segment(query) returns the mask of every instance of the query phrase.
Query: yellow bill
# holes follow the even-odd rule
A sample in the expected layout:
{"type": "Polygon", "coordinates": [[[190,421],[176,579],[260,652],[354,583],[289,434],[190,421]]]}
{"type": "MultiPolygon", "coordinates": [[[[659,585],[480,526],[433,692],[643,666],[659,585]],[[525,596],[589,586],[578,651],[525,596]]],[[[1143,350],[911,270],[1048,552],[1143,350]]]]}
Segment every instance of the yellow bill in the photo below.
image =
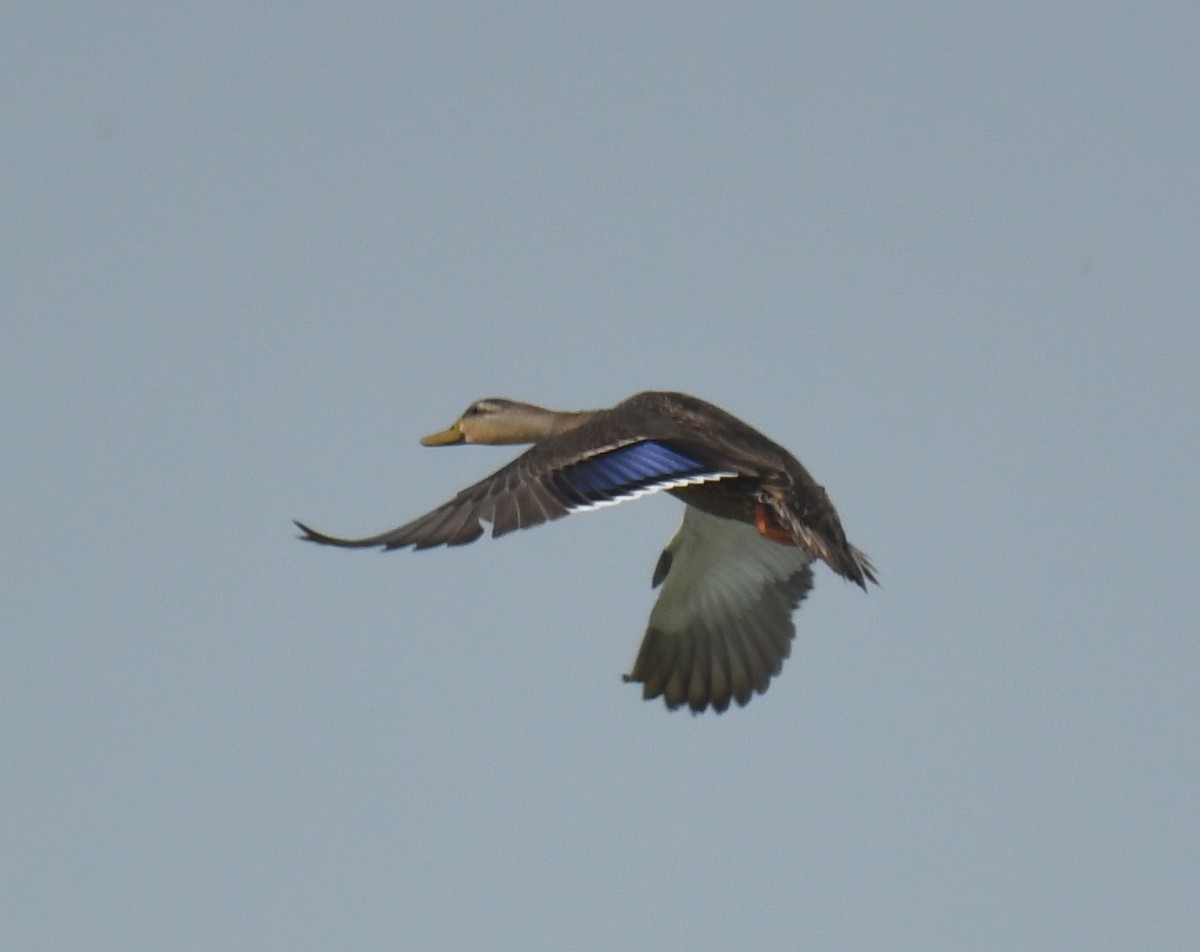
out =
{"type": "Polygon", "coordinates": [[[442,431],[423,437],[420,441],[422,445],[431,446],[451,445],[463,442],[465,438],[458,420],[448,428],[442,431]]]}

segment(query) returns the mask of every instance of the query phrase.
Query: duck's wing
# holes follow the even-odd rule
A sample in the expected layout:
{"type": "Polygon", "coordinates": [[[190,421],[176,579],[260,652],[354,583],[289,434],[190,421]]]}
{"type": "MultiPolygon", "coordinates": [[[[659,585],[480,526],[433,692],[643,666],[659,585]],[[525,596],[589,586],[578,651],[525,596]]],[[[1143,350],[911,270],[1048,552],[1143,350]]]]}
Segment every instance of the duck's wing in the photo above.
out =
{"type": "Polygon", "coordinates": [[[539,443],[500,470],[458,493],[452,500],[401,527],[376,535],[352,540],[322,534],[301,523],[296,523],[308,541],[347,547],[422,548],[470,543],[484,534],[482,522],[491,523],[493,537],[558,518],[573,512],[617,503],[649,493],[735,476],[735,471],[706,457],[702,450],[674,439],[634,433],[617,436],[602,416],[566,433],[539,443]]]}
{"type": "Polygon", "coordinates": [[[719,518],[688,505],[681,526],[664,551],[655,572],[654,584],[662,583],[639,653],[627,681],[642,682],[645,699],[662,696],[670,709],[686,704],[697,713],[710,706],[723,712],[733,700],[744,706],[755,692],[763,694],[789,654],[794,630],[791,613],[812,587],[811,556],[800,547],[780,545],[763,537],[752,525],[719,518]]]}

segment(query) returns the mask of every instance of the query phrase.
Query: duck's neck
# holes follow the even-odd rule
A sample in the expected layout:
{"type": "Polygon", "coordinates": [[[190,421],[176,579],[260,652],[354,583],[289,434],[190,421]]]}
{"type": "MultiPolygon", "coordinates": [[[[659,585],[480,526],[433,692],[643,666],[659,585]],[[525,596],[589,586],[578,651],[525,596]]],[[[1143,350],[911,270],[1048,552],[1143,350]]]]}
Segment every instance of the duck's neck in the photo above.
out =
{"type": "Polygon", "coordinates": [[[542,422],[543,432],[537,439],[541,439],[562,434],[576,428],[595,415],[596,411],[586,410],[584,411],[543,411],[545,418],[542,422]]]}

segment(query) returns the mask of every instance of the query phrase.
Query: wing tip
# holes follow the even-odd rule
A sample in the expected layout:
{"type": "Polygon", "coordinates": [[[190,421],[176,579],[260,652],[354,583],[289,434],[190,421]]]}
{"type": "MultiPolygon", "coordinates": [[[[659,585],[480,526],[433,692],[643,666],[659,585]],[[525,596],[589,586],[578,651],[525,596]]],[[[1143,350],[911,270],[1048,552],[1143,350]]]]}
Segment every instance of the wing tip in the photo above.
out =
{"type": "MultiPolygon", "coordinates": [[[[757,695],[765,694],[773,677],[779,674],[778,669],[761,684],[746,684],[739,688],[727,683],[723,689],[716,691],[710,683],[699,691],[672,690],[672,678],[662,675],[654,675],[639,671],[636,663],[634,671],[622,675],[622,683],[641,684],[643,701],[652,701],[660,697],[666,708],[672,712],[687,707],[693,716],[703,714],[711,709],[716,716],[725,713],[734,703],[739,708],[744,708],[757,695]]],[[[779,667],[783,664],[780,658],[779,667]]]]}
{"type": "Polygon", "coordinates": [[[324,536],[299,520],[293,519],[293,525],[301,531],[297,538],[304,541],[316,542],[320,543],[325,541],[327,537],[324,536]]]}
{"type": "Polygon", "coordinates": [[[345,539],[324,534],[297,520],[293,519],[294,525],[302,532],[297,538],[304,541],[345,548],[365,548],[379,546],[390,548],[394,547],[386,544],[385,540],[378,537],[373,537],[361,539],[345,539]]]}
{"type": "Polygon", "coordinates": [[[626,674],[621,676],[624,683],[641,683],[643,687],[643,700],[652,701],[661,697],[665,707],[672,712],[686,707],[694,717],[711,711],[717,715],[725,714],[735,703],[738,708],[746,707],[754,696],[765,694],[769,686],[755,687],[749,692],[744,694],[736,694],[729,690],[718,693],[710,691],[702,694],[692,695],[681,694],[677,696],[663,686],[656,687],[631,674],[626,674]]]}

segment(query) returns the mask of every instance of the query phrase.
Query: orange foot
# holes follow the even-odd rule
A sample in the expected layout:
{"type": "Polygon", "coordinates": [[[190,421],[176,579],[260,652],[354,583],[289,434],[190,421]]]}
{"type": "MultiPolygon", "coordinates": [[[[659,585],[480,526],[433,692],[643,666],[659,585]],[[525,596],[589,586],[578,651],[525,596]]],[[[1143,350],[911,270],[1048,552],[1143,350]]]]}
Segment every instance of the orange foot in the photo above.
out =
{"type": "Polygon", "coordinates": [[[763,537],[779,544],[793,546],[797,544],[791,535],[779,526],[768,506],[761,502],[757,502],[755,513],[755,525],[757,530],[763,537]]]}

